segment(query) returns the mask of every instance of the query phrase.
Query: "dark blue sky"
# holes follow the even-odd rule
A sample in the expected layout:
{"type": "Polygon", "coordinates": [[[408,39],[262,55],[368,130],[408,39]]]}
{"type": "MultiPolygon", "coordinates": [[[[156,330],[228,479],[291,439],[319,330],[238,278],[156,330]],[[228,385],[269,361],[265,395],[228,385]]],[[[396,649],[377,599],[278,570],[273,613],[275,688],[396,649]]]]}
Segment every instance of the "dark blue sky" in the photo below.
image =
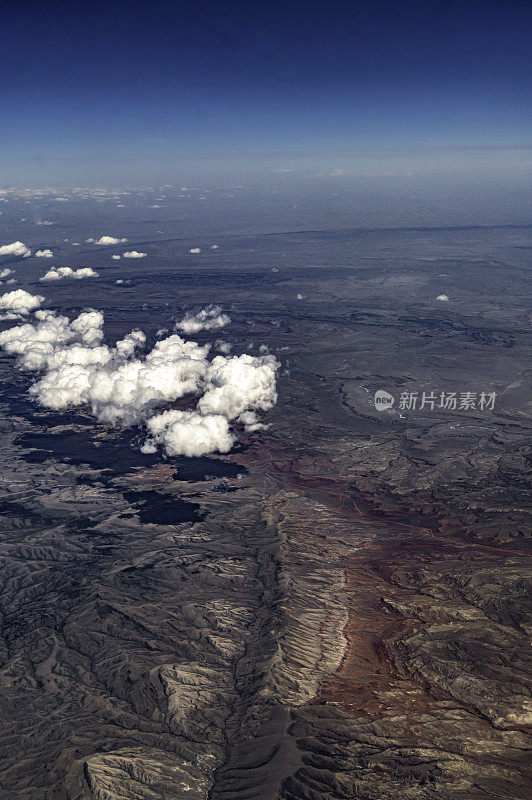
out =
{"type": "Polygon", "coordinates": [[[483,153],[479,163],[530,163],[532,151],[525,148],[531,137],[532,3],[515,0],[496,2],[404,2],[168,3],[20,3],[2,12],[2,124],[0,128],[0,183],[63,180],[145,180],[193,163],[201,171],[261,169],[317,169],[360,162],[370,150],[371,169],[383,158],[389,166],[406,168],[417,160],[425,170],[436,164],[469,165],[471,152],[483,153]]]}

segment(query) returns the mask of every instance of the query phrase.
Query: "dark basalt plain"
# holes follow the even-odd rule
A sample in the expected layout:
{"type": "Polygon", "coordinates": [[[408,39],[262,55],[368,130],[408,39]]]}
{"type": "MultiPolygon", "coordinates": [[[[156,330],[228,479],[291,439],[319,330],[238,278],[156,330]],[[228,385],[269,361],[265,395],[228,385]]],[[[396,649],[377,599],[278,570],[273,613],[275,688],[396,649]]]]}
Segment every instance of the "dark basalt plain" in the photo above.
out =
{"type": "MultiPolygon", "coordinates": [[[[532,718],[528,640],[530,567],[527,464],[530,429],[529,326],[525,297],[532,239],[530,229],[493,229],[309,232],[222,239],[214,265],[210,253],[178,267],[172,259],[172,238],[151,242],[151,263],[120,265],[101,294],[101,283],[80,282],[78,307],[104,308],[110,338],[138,325],[152,335],[188,307],[217,301],[229,311],[233,324],[222,332],[237,352],[256,352],[264,342],[281,362],[278,405],[266,415],[269,429],[240,437],[240,447],[229,456],[192,460],[140,454],[141,431],[110,431],[83,410],[56,416],[33,404],[25,395],[29,381],[6,355],[0,358],[2,476],[1,481],[0,796],[5,800],[526,800],[532,791],[527,768],[532,718]],[[494,410],[400,410],[396,403],[401,391],[497,392],[494,410]],[[381,388],[397,397],[392,411],[376,412],[372,395],[381,388]],[[134,281],[123,290],[113,287],[118,274],[134,281]]],[[[51,305],[66,311],[74,305],[64,285],[45,287],[51,305]]],[[[143,243],[126,230],[133,248],[143,243]]]]}

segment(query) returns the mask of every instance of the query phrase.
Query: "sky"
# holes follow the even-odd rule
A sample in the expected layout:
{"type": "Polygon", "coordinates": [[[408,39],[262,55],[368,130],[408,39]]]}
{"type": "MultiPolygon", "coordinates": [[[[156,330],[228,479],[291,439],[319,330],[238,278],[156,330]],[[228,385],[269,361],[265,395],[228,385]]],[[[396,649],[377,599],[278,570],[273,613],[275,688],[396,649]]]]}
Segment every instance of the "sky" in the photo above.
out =
{"type": "Polygon", "coordinates": [[[198,173],[202,175],[275,173],[282,171],[402,174],[478,170],[530,170],[532,162],[531,128],[532,4],[524,0],[421,2],[224,2],[33,3],[21,1],[2,11],[0,163],[0,185],[24,184],[113,182],[131,184],[198,173]]]}

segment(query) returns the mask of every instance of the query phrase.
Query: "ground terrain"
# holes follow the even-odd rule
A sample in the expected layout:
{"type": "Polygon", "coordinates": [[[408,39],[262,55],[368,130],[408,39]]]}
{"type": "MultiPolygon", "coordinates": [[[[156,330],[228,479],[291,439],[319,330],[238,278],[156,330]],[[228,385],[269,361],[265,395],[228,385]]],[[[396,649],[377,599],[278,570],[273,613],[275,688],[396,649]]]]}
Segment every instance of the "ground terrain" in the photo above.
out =
{"type": "Polygon", "coordinates": [[[217,234],[219,249],[189,256],[175,219],[157,236],[134,220],[125,232],[132,246],[149,251],[150,257],[135,263],[116,262],[86,245],[62,254],[70,265],[98,267],[100,280],[41,288],[37,258],[14,264],[24,289],[43,292],[65,314],[87,306],[104,309],[110,342],[137,324],[152,337],[186,308],[219,302],[233,319],[224,334],[236,353],[266,345],[281,361],[278,405],[267,414],[268,430],[239,435],[239,444],[229,456],[177,460],[139,453],[140,432],[107,429],[84,410],[53,415],[28,400],[29,381],[4,354],[0,359],[2,475],[1,482],[0,617],[0,795],[7,800],[342,800],[524,800],[531,795],[527,763],[532,712],[528,642],[530,558],[526,476],[530,420],[529,318],[526,291],[532,239],[527,228],[368,231],[352,230],[217,234]],[[494,410],[399,410],[401,391],[497,392],[494,410]],[[379,413],[372,402],[377,388],[395,395],[394,409],[379,413]]]}

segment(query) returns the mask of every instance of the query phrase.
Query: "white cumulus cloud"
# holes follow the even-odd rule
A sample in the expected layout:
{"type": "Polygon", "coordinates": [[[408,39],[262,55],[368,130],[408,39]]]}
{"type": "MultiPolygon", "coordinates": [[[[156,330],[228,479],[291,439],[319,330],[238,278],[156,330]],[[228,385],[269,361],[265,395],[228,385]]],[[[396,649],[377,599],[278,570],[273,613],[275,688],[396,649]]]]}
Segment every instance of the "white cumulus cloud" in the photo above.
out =
{"type": "Polygon", "coordinates": [[[99,276],[98,272],[91,268],[81,268],[74,270],[69,267],[58,267],[60,268],[50,270],[38,280],[42,282],[47,281],[58,281],[67,278],[79,280],[99,276]]]}
{"type": "Polygon", "coordinates": [[[236,418],[247,410],[269,410],[277,402],[276,383],[276,374],[279,364],[273,355],[267,355],[255,357],[246,354],[237,357],[215,356],[208,368],[206,390],[198,403],[198,409],[203,413],[221,414],[230,419],[236,418]]]}
{"type": "Polygon", "coordinates": [[[13,270],[12,270],[8,268],[4,268],[4,269],[0,271],[0,279],[3,279],[7,277],[12,274],[13,274],[13,270]]]}
{"type": "Polygon", "coordinates": [[[134,250],[132,251],[124,252],[123,255],[124,258],[131,258],[138,259],[146,257],[147,253],[141,252],[134,250]]]}
{"type": "Polygon", "coordinates": [[[189,249],[189,253],[193,254],[197,254],[201,253],[201,248],[197,247],[195,248],[193,248],[189,249]]]}
{"type": "Polygon", "coordinates": [[[203,330],[212,330],[221,328],[230,323],[230,317],[226,314],[222,312],[222,308],[218,305],[210,305],[195,314],[188,312],[182,320],[176,323],[175,328],[187,334],[193,334],[203,330]]]}
{"type": "Polygon", "coordinates": [[[103,314],[94,311],[84,312],[71,322],[64,316],[59,316],[48,310],[40,310],[35,312],[35,316],[38,321],[37,325],[27,324],[14,327],[0,333],[0,345],[6,352],[19,357],[19,366],[26,370],[40,370],[50,367],[53,359],[57,354],[61,353],[68,344],[74,341],[81,343],[85,346],[94,347],[99,345],[103,336],[101,328],[103,324],[103,314]]]}
{"type": "Polygon", "coordinates": [[[45,249],[41,250],[37,250],[35,254],[36,257],[52,258],[53,256],[53,252],[49,249],[45,249]]]}
{"type": "Polygon", "coordinates": [[[31,255],[31,251],[23,242],[17,241],[7,245],[0,246],[0,256],[10,255],[15,256],[20,256],[27,257],[31,255]]]}
{"type": "MultiPolygon", "coordinates": [[[[158,341],[147,354],[141,353],[147,339],[143,331],[133,330],[112,347],[103,343],[103,313],[94,310],[85,311],[73,320],[49,310],[36,310],[34,324],[20,324],[0,333],[0,347],[18,358],[19,368],[41,372],[29,393],[44,407],[59,410],[86,405],[99,420],[114,425],[126,426],[142,424],[147,426],[148,438],[143,448],[144,452],[153,452],[160,446],[170,455],[198,456],[214,452],[229,452],[237,436],[230,427],[233,420],[243,424],[248,432],[264,428],[258,417],[258,412],[269,410],[277,400],[275,380],[279,364],[272,355],[251,356],[246,354],[237,357],[219,356],[209,359],[210,346],[188,341],[175,334],[158,341]],[[195,408],[184,411],[172,408],[157,414],[157,409],[184,397],[196,402],[195,408]]],[[[25,314],[39,306],[44,299],[19,290],[0,297],[0,310],[25,314]]]]}
{"type": "MultiPolygon", "coordinates": [[[[127,242],[127,238],[117,238],[107,235],[103,235],[99,239],[95,241],[95,244],[100,245],[114,245],[127,242]]],[[[87,242],[93,241],[95,240],[88,239],[87,242]]]]}
{"type": "Polygon", "coordinates": [[[18,289],[4,294],[0,297],[0,310],[6,311],[18,314],[25,315],[34,310],[40,307],[45,298],[41,296],[35,296],[22,289],[18,289]]]}
{"type": "Polygon", "coordinates": [[[436,300],[444,302],[450,301],[448,296],[444,294],[441,294],[436,297],[436,300]]]}
{"type": "Polygon", "coordinates": [[[219,339],[215,341],[215,348],[221,353],[225,354],[229,354],[232,348],[232,345],[224,340],[219,339]]]}
{"type": "Polygon", "coordinates": [[[151,418],[146,425],[152,438],[147,440],[143,448],[143,452],[153,452],[157,444],[163,445],[168,455],[200,456],[206,453],[219,452],[225,453],[230,450],[235,440],[235,436],[230,432],[228,420],[220,415],[209,414],[204,416],[194,411],[169,410],[151,418]]]}

